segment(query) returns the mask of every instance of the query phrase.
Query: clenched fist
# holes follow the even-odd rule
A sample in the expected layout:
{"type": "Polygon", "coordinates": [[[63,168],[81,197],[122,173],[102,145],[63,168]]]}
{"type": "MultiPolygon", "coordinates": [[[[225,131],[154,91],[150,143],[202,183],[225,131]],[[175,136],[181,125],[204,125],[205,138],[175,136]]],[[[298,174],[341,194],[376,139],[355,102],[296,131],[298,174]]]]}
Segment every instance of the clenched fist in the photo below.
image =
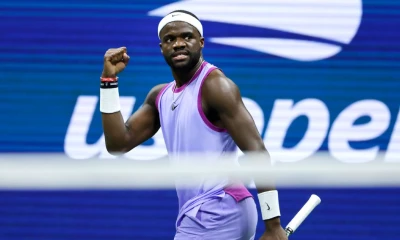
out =
{"type": "Polygon", "coordinates": [[[127,48],[125,47],[122,47],[118,48],[112,48],[107,50],[104,56],[104,64],[102,76],[104,78],[113,78],[117,76],[118,74],[124,70],[128,63],[130,58],[127,53],[127,48]]]}

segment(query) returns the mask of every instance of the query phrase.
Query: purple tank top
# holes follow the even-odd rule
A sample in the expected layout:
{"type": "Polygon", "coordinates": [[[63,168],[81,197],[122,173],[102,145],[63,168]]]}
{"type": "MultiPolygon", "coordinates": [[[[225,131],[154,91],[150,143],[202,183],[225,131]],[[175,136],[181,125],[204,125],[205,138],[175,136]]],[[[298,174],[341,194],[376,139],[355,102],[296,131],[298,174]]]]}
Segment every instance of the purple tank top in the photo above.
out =
{"type": "MultiPolygon", "coordinates": [[[[182,86],[175,89],[175,81],[171,82],[164,87],[157,96],[156,103],[159,113],[161,127],[168,154],[174,158],[182,156],[185,161],[189,160],[184,156],[190,156],[190,154],[201,153],[203,154],[210,153],[219,155],[237,153],[237,146],[226,130],[213,125],[206,117],[202,109],[201,88],[204,81],[211,72],[218,68],[204,61],[201,66],[197,71],[189,82],[182,86]],[[174,101],[174,107],[172,107],[174,101]]],[[[180,216],[209,199],[221,196],[225,193],[229,194],[238,201],[252,196],[243,184],[229,185],[229,181],[221,180],[221,182],[212,181],[208,182],[206,179],[193,186],[185,187],[184,182],[177,181],[176,188],[179,202],[180,216]]]]}

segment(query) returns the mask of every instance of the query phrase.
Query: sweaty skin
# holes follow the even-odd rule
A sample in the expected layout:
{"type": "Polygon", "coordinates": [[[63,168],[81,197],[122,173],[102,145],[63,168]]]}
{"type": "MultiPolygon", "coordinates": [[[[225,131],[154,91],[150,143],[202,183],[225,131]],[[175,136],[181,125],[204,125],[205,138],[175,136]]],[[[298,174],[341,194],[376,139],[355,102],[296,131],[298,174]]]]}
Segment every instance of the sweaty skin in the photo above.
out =
{"type": "MultiPolygon", "coordinates": [[[[213,70],[204,81],[201,92],[202,98],[202,108],[208,120],[216,126],[226,129],[239,148],[244,152],[256,152],[264,154],[268,165],[269,155],[260,136],[253,119],[243,103],[240,92],[236,84],[228,78],[219,70],[213,70]]],[[[159,114],[156,105],[156,96],[166,84],[161,84],[152,88],[145,99],[143,106],[134,113],[125,123],[120,112],[108,114],[102,112],[102,120],[107,150],[113,154],[122,154],[127,152],[149,139],[159,130],[160,126],[159,114]]],[[[190,80],[203,61],[202,50],[204,46],[204,39],[194,27],[184,22],[171,22],[164,27],[160,34],[160,49],[167,63],[170,67],[177,86],[180,87],[190,80]]],[[[102,77],[114,77],[124,69],[129,61],[127,48],[123,47],[115,49],[109,49],[106,53],[104,59],[104,67],[102,77]]],[[[287,240],[285,232],[281,226],[279,217],[265,221],[266,230],[259,240],[287,240]]],[[[257,188],[258,193],[275,189],[271,188],[257,188]]]]}

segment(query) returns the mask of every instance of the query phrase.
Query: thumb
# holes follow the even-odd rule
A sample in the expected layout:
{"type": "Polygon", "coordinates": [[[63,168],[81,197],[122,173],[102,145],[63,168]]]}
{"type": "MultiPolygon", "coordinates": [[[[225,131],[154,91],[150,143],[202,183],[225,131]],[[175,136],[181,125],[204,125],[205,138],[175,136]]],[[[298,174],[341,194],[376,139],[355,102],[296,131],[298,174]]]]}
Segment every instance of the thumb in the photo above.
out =
{"type": "Polygon", "coordinates": [[[130,59],[130,57],[125,53],[124,52],[122,59],[122,61],[118,62],[115,66],[118,73],[124,70],[128,64],[128,63],[130,59]]]}
{"type": "Polygon", "coordinates": [[[126,63],[124,62],[118,62],[115,66],[116,72],[118,73],[122,72],[125,68],[126,67],[126,63]]]}

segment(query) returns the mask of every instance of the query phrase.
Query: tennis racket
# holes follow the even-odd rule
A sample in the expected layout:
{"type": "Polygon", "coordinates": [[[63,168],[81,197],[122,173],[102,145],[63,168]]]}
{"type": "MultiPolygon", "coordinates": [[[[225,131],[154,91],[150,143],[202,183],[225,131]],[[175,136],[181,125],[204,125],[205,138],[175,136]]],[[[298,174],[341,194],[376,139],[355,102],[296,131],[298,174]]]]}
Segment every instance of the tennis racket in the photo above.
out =
{"type": "Polygon", "coordinates": [[[321,199],[316,195],[314,194],[313,193],[309,199],[300,210],[289,223],[286,227],[285,229],[287,236],[289,236],[293,234],[301,224],[307,217],[315,208],[317,206],[321,203],[321,199]]]}

